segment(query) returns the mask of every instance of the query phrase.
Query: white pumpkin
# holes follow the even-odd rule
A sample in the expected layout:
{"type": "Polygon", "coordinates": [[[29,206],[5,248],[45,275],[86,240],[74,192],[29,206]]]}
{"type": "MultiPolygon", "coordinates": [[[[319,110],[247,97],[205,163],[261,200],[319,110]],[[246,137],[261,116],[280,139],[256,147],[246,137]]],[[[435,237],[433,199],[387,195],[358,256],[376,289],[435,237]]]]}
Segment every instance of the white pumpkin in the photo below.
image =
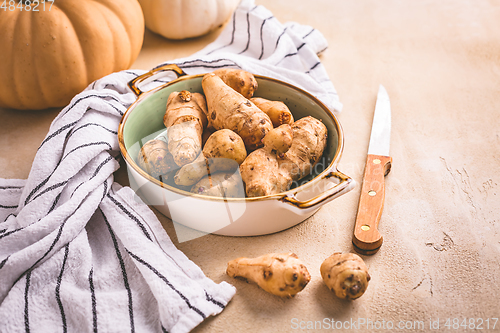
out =
{"type": "Polygon", "coordinates": [[[215,29],[224,23],[232,14],[241,0],[139,0],[143,10],[146,27],[150,30],[167,38],[172,39],[182,39],[200,36],[205,34],[215,29]]]}

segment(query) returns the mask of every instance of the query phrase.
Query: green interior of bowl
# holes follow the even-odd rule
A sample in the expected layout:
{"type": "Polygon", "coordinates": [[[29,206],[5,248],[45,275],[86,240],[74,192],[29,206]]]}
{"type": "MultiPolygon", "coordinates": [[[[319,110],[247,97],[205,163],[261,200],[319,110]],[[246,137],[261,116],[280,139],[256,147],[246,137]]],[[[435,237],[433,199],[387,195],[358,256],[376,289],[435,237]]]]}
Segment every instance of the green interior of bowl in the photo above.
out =
{"type": "MultiPolygon", "coordinates": [[[[140,102],[129,112],[128,118],[123,128],[123,138],[126,149],[135,162],[139,151],[143,144],[165,130],[163,123],[163,118],[168,97],[173,91],[185,90],[203,93],[201,84],[202,76],[188,79],[182,78],[152,93],[148,93],[142,97],[140,102]]],[[[295,187],[299,186],[312,179],[322,172],[329,166],[337,152],[339,136],[337,127],[329,111],[321,107],[316,101],[300,91],[292,87],[267,78],[257,78],[258,86],[255,96],[284,102],[288,107],[296,120],[309,115],[321,120],[326,126],[328,130],[328,138],[323,157],[314,169],[311,175],[301,180],[295,187]]]]}

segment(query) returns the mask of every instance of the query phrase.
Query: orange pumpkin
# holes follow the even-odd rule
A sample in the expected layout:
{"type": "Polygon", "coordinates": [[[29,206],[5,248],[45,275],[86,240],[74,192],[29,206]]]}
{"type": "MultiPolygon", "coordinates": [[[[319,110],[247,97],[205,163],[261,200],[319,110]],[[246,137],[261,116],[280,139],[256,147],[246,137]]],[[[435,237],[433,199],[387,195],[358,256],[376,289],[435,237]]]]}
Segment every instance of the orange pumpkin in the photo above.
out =
{"type": "Polygon", "coordinates": [[[16,5],[0,10],[0,107],[20,109],[40,109],[66,105],[72,97],[81,91],[93,81],[113,72],[129,68],[135,60],[142,46],[144,31],[144,20],[141,8],[137,0],[57,0],[53,2],[38,3],[24,1],[22,11],[18,4],[20,0],[15,0],[16,5]]]}

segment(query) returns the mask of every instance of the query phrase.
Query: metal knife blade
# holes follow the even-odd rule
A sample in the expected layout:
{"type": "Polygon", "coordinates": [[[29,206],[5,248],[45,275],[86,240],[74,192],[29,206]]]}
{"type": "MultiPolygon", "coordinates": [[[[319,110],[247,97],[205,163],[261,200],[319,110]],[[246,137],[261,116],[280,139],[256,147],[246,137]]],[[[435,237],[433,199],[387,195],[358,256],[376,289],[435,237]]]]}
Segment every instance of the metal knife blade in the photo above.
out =
{"type": "Polygon", "coordinates": [[[368,255],[376,253],[380,248],[384,239],[378,230],[378,226],[383,208],[385,196],[385,181],[384,177],[389,173],[391,167],[392,159],[389,155],[391,124],[391,110],[389,97],[384,87],[380,85],[378,93],[370,139],[366,164],[354,230],[353,237],[353,242],[354,248],[357,252],[368,255]]]}
{"type": "Polygon", "coordinates": [[[385,88],[381,84],[379,88],[373,120],[369,145],[368,154],[377,155],[389,156],[391,128],[391,110],[389,97],[385,88]]]}

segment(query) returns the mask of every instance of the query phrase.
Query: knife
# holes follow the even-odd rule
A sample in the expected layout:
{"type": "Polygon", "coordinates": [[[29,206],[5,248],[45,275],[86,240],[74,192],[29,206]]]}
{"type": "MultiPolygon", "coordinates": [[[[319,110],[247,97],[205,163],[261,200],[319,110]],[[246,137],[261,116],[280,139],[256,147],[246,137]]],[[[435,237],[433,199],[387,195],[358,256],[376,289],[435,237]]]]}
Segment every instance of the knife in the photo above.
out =
{"type": "Polygon", "coordinates": [[[353,241],[354,249],[359,253],[369,255],[376,253],[380,248],[384,239],[377,228],[381,217],[384,203],[385,193],[385,185],[384,178],[389,172],[391,168],[392,159],[389,155],[391,124],[391,113],[389,97],[384,87],[380,85],[377,97],[366,163],[353,236],[353,241]]]}

